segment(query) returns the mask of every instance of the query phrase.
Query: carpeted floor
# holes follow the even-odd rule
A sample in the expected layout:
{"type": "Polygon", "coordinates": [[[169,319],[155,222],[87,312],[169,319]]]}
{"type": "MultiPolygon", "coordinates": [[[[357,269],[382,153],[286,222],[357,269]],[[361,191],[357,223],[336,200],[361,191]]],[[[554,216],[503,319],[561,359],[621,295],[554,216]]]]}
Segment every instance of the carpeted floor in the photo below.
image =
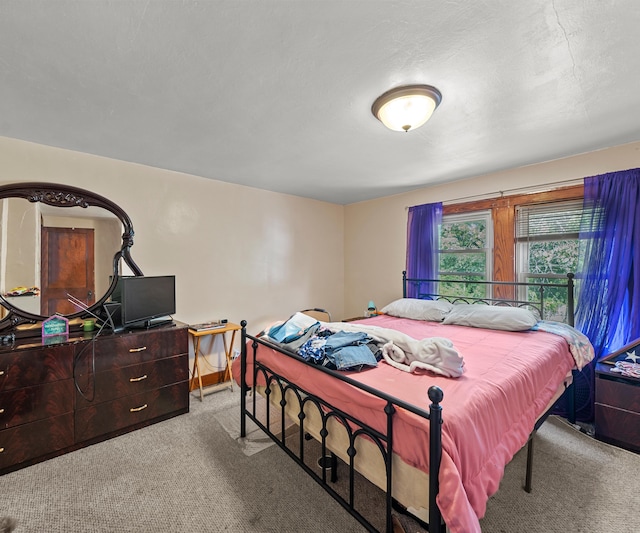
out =
{"type": "Polygon", "coordinates": [[[525,476],[526,450],[521,450],[507,467],[499,490],[489,501],[486,514],[481,523],[483,532],[509,533],[514,532],[633,533],[640,531],[640,455],[601,442],[582,433],[563,419],[556,417],[549,417],[536,436],[534,458],[533,491],[527,494],[522,488],[525,476]]]}
{"type": "MultiPolygon", "coordinates": [[[[254,423],[248,419],[246,421],[246,437],[240,438],[240,429],[239,402],[216,412],[215,416],[216,420],[233,440],[234,440],[246,456],[250,456],[267,448],[275,445],[274,441],[269,437],[254,423]]],[[[281,419],[275,409],[271,416],[271,422],[270,427],[273,432],[277,434],[281,419]]],[[[260,395],[256,399],[256,412],[261,420],[263,417],[265,400],[260,395]]],[[[294,426],[293,422],[287,421],[285,429],[294,426]]]]}
{"type": "MultiPolygon", "coordinates": [[[[0,517],[12,517],[16,522],[15,533],[229,532],[269,533],[274,532],[361,532],[365,530],[275,445],[246,454],[246,444],[231,436],[223,426],[239,404],[239,392],[226,390],[206,396],[203,402],[192,396],[190,413],[111,440],[0,477],[0,517]]],[[[499,492],[489,500],[487,515],[481,522],[484,533],[588,532],[625,533],[640,531],[640,456],[593,440],[559,419],[550,418],[537,435],[533,493],[523,491],[525,453],[521,451],[507,467],[499,492]]],[[[406,531],[420,531],[416,524],[403,518],[406,531]]],[[[372,502],[377,497],[371,487],[372,502]]]]}

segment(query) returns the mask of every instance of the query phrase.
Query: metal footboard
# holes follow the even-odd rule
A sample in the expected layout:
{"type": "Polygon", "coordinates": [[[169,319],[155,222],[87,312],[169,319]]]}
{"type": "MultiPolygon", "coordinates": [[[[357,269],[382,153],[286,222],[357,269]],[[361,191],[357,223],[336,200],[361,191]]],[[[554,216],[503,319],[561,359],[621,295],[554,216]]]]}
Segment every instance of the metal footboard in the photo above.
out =
{"type": "Polygon", "coordinates": [[[431,403],[428,412],[358,382],[339,372],[308,363],[298,356],[283,350],[264,340],[246,333],[246,321],[242,321],[241,380],[241,437],[245,437],[247,432],[247,418],[251,420],[369,531],[379,531],[356,507],[356,443],[358,439],[366,439],[375,445],[384,463],[386,475],[384,530],[391,533],[393,529],[391,514],[393,503],[392,486],[393,474],[393,437],[394,415],[399,407],[430,421],[429,510],[429,531],[439,533],[445,530],[440,511],[435,501],[439,489],[438,478],[442,451],[441,442],[442,410],[440,403],[443,398],[443,391],[437,386],[430,387],[428,394],[431,403]],[[386,430],[380,431],[364,423],[351,413],[346,412],[304,389],[257,360],[256,353],[260,344],[312,367],[319,372],[325,372],[384,401],[384,411],[386,418],[386,430]],[[322,458],[330,457],[331,476],[327,481],[327,469],[322,467],[320,475],[305,461],[305,442],[312,438],[307,430],[306,419],[310,408],[318,412],[321,420],[321,429],[316,437],[320,445],[322,458]],[[264,383],[265,407],[266,411],[261,418],[256,413],[257,394],[253,394],[249,402],[247,396],[252,387],[247,384],[246,374],[249,360],[253,365],[252,384],[264,383]],[[339,451],[331,449],[328,444],[329,426],[336,421],[348,436],[348,449],[339,451]],[[346,496],[336,491],[332,485],[336,480],[337,459],[335,453],[340,453],[348,467],[348,488],[346,496]],[[287,435],[286,419],[288,415],[298,425],[297,434],[287,435]],[[272,420],[280,422],[277,428],[272,427],[272,420]],[[292,417],[291,410],[297,411],[292,417]]]}

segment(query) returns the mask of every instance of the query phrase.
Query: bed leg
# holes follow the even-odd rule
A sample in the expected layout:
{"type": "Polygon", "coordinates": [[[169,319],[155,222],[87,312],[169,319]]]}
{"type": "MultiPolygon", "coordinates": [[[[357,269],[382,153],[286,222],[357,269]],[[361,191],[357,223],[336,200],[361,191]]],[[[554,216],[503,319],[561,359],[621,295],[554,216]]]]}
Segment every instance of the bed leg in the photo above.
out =
{"type": "MultiPolygon", "coordinates": [[[[318,466],[324,470],[330,469],[330,482],[335,483],[337,482],[337,469],[338,465],[337,456],[332,452],[330,452],[330,455],[321,456],[317,462],[318,466]]],[[[312,437],[306,433],[305,438],[310,437],[306,440],[310,440],[312,437]]]]}
{"type": "Polygon", "coordinates": [[[531,493],[532,489],[532,474],[533,452],[533,443],[535,435],[535,432],[530,435],[527,447],[527,455],[526,474],[524,490],[528,493],[531,493]]]}
{"type": "Polygon", "coordinates": [[[330,454],[330,463],[331,473],[330,480],[333,484],[337,482],[337,465],[338,467],[337,457],[332,451],[330,454]]]}

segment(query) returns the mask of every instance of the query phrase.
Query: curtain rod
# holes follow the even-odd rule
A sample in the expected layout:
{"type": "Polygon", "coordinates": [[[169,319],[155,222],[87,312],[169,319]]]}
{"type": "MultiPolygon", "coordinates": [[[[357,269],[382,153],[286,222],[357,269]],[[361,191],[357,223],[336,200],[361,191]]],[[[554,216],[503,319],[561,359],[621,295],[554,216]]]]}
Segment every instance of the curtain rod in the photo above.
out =
{"type": "MultiPolygon", "coordinates": [[[[557,187],[557,186],[570,184],[579,185],[584,183],[584,178],[565,180],[534,186],[522,187],[502,190],[456,198],[443,201],[443,205],[448,205],[452,203],[458,203],[465,200],[478,199],[490,199],[496,197],[504,197],[505,193],[526,192],[543,192],[557,187]]],[[[405,209],[409,209],[410,206],[406,206],[405,209]]]]}

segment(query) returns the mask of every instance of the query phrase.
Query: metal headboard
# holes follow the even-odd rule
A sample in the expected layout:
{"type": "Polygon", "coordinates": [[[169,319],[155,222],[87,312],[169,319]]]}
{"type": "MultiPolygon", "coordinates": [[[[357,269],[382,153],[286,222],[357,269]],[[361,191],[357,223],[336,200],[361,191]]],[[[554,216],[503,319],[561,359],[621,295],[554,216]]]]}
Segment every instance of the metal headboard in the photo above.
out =
{"type": "Polygon", "coordinates": [[[466,303],[507,306],[528,308],[536,311],[541,319],[545,319],[545,290],[548,294],[549,289],[564,289],[567,293],[567,306],[566,323],[574,327],[575,306],[574,295],[574,273],[567,273],[566,281],[546,283],[536,282],[481,281],[407,278],[407,272],[403,270],[403,297],[406,298],[409,293],[409,286],[417,287],[417,299],[445,300],[454,303],[466,303]],[[441,283],[469,286],[475,285],[488,286],[487,297],[462,296],[442,294],[423,289],[426,287],[439,287],[441,283]],[[528,294],[531,288],[535,288],[536,300],[520,299],[516,296],[522,294],[523,290],[528,294]]]}

